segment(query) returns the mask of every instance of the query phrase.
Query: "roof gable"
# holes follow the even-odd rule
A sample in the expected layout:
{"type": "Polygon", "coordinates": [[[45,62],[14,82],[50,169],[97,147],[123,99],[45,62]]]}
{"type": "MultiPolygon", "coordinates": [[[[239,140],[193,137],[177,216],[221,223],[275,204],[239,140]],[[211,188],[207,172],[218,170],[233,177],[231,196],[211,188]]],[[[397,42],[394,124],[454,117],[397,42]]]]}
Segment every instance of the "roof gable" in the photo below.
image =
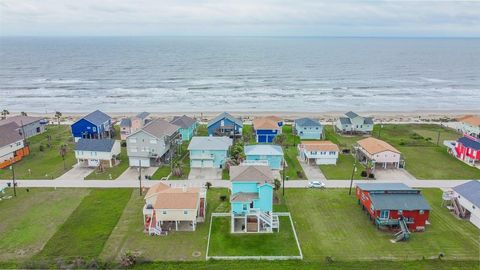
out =
{"type": "Polygon", "coordinates": [[[476,139],[472,138],[474,137],[469,137],[465,136],[460,138],[456,141],[458,142],[464,146],[468,148],[470,148],[476,150],[480,150],[480,140],[476,139]]]}
{"type": "Polygon", "coordinates": [[[350,112],[345,113],[346,116],[351,119],[358,117],[359,115],[352,111],[348,111],[350,112]]]}
{"type": "Polygon", "coordinates": [[[84,151],[88,151],[107,152],[111,152],[113,147],[115,143],[115,139],[84,139],[82,138],[77,142],[75,146],[75,150],[84,151]]]}
{"type": "Polygon", "coordinates": [[[220,114],[213,119],[208,122],[208,127],[209,127],[214,124],[223,119],[227,119],[242,127],[243,127],[243,123],[241,120],[234,117],[228,113],[226,112],[224,112],[220,114]]]}
{"type": "Polygon", "coordinates": [[[182,128],[189,128],[196,123],[196,120],[185,115],[181,116],[175,116],[170,123],[174,124],[181,127],[182,128]]]}
{"type": "Polygon", "coordinates": [[[475,180],[471,180],[473,181],[470,181],[455,187],[452,189],[456,192],[478,207],[480,207],[480,182],[475,180]]]}
{"type": "Polygon", "coordinates": [[[401,152],[389,144],[381,140],[371,137],[360,140],[356,143],[362,148],[369,153],[373,155],[374,154],[380,153],[385,151],[389,151],[394,152],[400,154],[401,152]]]}
{"type": "Polygon", "coordinates": [[[271,169],[267,166],[255,165],[250,165],[246,166],[230,166],[230,180],[233,182],[237,181],[238,182],[243,182],[272,183],[274,179],[271,169]]]}
{"type": "Polygon", "coordinates": [[[191,139],[191,140],[188,147],[188,150],[220,150],[227,151],[232,144],[233,144],[233,139],[226,137],[200,136],[196,136],[191,139]]]}
{"type": "Polygon", "coordinates": [[[104,113],[99,110],[97,110],[83,117],[82,119],[84,119],[93,124],[99,126],[111,119],[111,117],[104,113]]]}
{"type": "Polygon", "coordinates": [[[131,136],[139,132],[144,131],[149,134],[158,138],[159,139],[163,137],[164,136],[171,136],[176,132],[178,131],[179,127],[179,126],[172,124],[165,120],[160,118],[150,122],[140,130],[129,136],[131,136]]]}
{"type": "Polygon", "coordinates": [[[255,130],[263,129],[272,130],[278,130],[282,129],[278,122],[282,122],[280,118],[275,116],[269,116],[265,117],[258,117],[253,120],[253,126],[255,130]]]}
{"type": "Polygon", "coordinates": [[[46,118],[40,117],[35,117],[19,115],[14,116],[10,117],[9,117],[0,121],[0,126],[10,123],[14,122],[15,123],[20,127],[23,125],[28,125],[35,122],[44,120],[46,118]]]}
{"type": "Polygon", "coordinates": [[[321,125],[319,121],[309,118],[299,118],[294,121],[295,123],[295,125],[304,126],[313,126],[320,127],[321,125]]]}
{"type": "Polygon", "coordinates": [[[370,198],[375,209],[376,210],[404,210],[408,211],[421,210],[431,210],[430,205],[420,193],[400,193],[388,194],[382,193],[378,194],[374,193],[375,194],[370,194],[370,198]]]}
{"type": "Polygon", "coordinates": [[[308,151],[334,151],[339,152],[339,147],[335,144],[330,141],[302,141],[300,145],[308,151]]]}
{"type": "Polygon", "coordinates": [[[19,126],[14,122],[10,122],[12,123],[5,124],[1,126],[0,127],[0,135],[1,133],[0,140],[0,147],[2,147],[19,141],[23,140],[23,136],[21,136],[18,130],[19,126]]]}
{"type": "Polygon", "coordinates": [[[472,115],[467,115],[457,119],[461,122],[474,126],[480,127],[480,117],[472,115]]]}
{"type": "Polygon", "coordinates": [[[129,118],[123,118],[122,120],[121,118],[120,126],[123,127],[131,127],[132,123],[131,125],[131,119],[129,118]]]}
{"type": "Polygon", "coordinates": [[[150,188],[146,194],[145,199],[154,198],[153,204],[153,208],[158,209],[197,209],[200,195],[200,189],[198,188],[187,187],[177,188],[173,188],[167,185],[162,183],[158,183],[150,188]]]}

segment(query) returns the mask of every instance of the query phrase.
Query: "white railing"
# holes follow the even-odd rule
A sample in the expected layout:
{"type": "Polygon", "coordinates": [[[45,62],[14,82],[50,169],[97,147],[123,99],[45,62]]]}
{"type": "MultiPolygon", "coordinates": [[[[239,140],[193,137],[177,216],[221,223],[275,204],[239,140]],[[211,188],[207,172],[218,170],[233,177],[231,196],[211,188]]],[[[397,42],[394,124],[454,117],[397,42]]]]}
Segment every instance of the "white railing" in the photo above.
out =
{"type": "Polygon", "coordinates": [[[263,166],[269,166],[269,164],[268,160],[245,160],[239,165],[242,166],[258,165],[263,166]]]}

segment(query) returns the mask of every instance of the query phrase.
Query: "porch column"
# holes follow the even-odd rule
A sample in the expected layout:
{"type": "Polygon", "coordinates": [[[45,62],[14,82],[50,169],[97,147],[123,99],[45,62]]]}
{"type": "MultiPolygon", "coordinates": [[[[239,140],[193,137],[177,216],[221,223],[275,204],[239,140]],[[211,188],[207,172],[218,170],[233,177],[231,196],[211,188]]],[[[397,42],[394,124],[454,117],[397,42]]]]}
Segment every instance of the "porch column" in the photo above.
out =
{"type": "Polygon", "coordinates": [[[247,224],[248,226],[247,221],[247,215],[245,215],[245,225],[244,232],[247,232],[247,224]]]}
{"type": "Polygon", "coordinates": [[[233,234],[234,230],[234,222],[235,218],[234,220],[234,216],[235,215],[231,214],[231,231],[233,234]]]}
{"type": "Polygon", "coordinates": [[[178,221],[175,221],[176,227],[176,231],[178,231],[178,221]]]}
{"type": "Polygon", "coordinates": [[[109,164],[111,168],[112,166],[112,159],[109,159],[109,164]]]}
{"type": "Polygon", "coordinates": [[[196,222],[197,221],[193,220],[193,231],[197,230],[196,229],[196,222]]]}

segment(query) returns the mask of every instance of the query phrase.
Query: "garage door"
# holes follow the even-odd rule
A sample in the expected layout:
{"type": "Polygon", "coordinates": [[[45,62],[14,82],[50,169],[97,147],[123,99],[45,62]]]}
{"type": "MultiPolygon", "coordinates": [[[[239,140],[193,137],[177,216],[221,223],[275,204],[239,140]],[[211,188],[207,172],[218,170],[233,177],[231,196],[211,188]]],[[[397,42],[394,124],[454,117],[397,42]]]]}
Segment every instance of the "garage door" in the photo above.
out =
{"type": "Polygon", "coordinates": [[[213,160],[204,160],[203,163],[203,167],[206,168],[213,168],[213,160]]]}
{"type": "Polygon", "coordinates": [[[150,167],[150,159],[131,158],[130,158],[129,159],[129,165],[132,167],[139,167],[141,165],[143,167],[150,167]]]}
{"type": "Polygon", "coordinates": [[[270,143],[272,143],[274,138],[274,136],[268,136],[267,138],[267,142],[270,143]]]}
{"type": "Polygon", "coordinates": [[[261,143],[266,143],[267,141],[267,136],[265,135],[258,135],[258,142],[261,143]]]}
{"type": "Polygon", "coordinates": [[[202,166],[202,161],[200,160],[192,160],[191,163],[191,167],[194,168],[201,168],[202,166]]]}

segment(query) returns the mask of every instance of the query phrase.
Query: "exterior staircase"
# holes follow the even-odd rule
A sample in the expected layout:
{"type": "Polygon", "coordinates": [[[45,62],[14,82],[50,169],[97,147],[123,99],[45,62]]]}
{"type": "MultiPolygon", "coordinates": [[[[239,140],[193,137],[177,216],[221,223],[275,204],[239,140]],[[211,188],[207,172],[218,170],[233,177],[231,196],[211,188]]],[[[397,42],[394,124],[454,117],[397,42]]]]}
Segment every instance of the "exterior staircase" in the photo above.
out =
{"type": "Polygon", "coordinates": [[[408,240],[410,236],[410,232],[407,225],[405,221],[405,219],[401,219],[400,218],[399,223],[401,229],[402,230],[393,235],[395,236],[394,237],[393,241],[396,242],[407,240],[408,240]]]}
{"type": "Polygon", "coordinates": [[[455,214],[461,218],[465,218],[466,213],[465,212],[463,208],[460,204],[458,200],[459,199],[455,197],[452,201],[453,201],[453,207],[455,214]]]}
{"type": "Polygon", "coordinates": [[[263,212],[258,212],[257,217],[258,215],[259,220],[261,220],[266,227],[269,232],[270,232],[274,229],[279,229],[279,220],[277,215],[268,214],[263,212]]]}

